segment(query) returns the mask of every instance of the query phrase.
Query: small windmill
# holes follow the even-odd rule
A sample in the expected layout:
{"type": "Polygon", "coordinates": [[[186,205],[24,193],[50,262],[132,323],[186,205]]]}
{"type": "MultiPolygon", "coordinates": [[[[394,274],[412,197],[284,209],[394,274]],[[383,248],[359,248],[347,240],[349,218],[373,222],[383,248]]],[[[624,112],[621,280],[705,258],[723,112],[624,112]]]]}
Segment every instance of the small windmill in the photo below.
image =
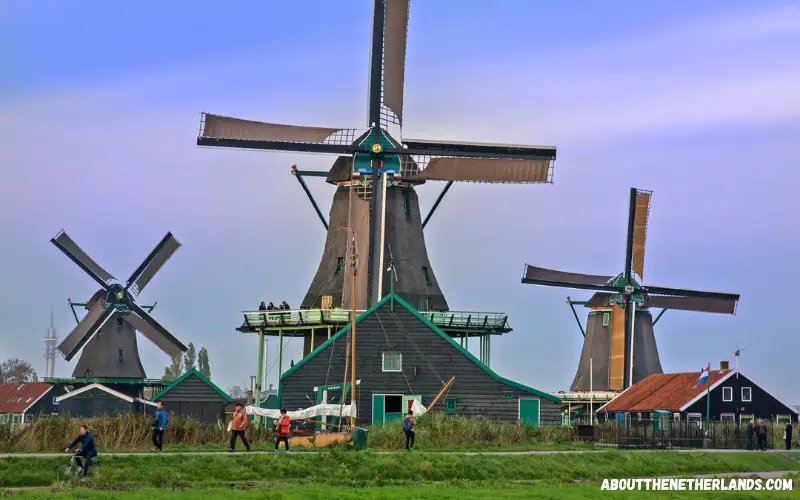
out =
{"type": "Polygon", "coordinates": [[[741,352],[745,351],[747,349],[740,349],[737,344],[736,350],[732,353],[730,355],[735,357],[735,364],[736,378],[738,378],[739,372],[739,359],[741,355],[741,352]]]}
{"type": "Polygon", "coordinates": [[[423,228],[453,182],[516,183],[551,183],[556,147],[419,140],[390,135],[388,125],[399,126],[402,133],[405,65],[409,0],[374,0],[369,80],[367,129],[355,129],[295,126],[254,121],[203,113],[197,145],[228,148],[338,154],[329,173],[291,170],[311,200],[328,233],[323,257],[301,306],[306,309],[320,307],[322,297],[331,296],[335,307],[349,309],[350,279],[357,280],[358,310],[374,304],[389,288],[383,280],[385,247],[390,244],[407,258],[403,264],[395,263],[397,293],[420,310],[448,310],[448,305],[433,272],[425,245],[423,228]],[[303,180],[303,176],[326,177],[327,182],[337,186],[327,223],[303,180]],[[446,186],[423,223],[419,212],[419,202],[414,188],[428,181],[445,181],[446,186]],[[346,235],[338,230],[345,226],[359,235],[358,254],[366,256],[355,274],[338,272],[349,253],[346,235]]]}
{"type": "Polygon", "coordinates": [[[58,347],[59,352],[70,362],[82,349],[81,355],[72,377],[145,378],[145,373],[140,361],[135,334],[137,330],[171,357],[175,357],[188,350],[185,346],[135,302],[134,297],[140,293],[181,244],[169,232],[160,242],[123,285],[115,282],[115,278],[102,268],[77,245],[65,232],[61,232],[50,241],[102,287],[85,305],[88,312],[58,347]]]}
{"type": "MultiPolygon", "coordinates": [[[[594,389],[616,391],[624,389],[653,373],[662,373],[653,328],[654,321],[648,309],[652,307],[657,308],[727,314],[734,314],[740,295],[733,293],[705,291],[640,284],[643,276],[646,233],[652,192],[631,188],[630,197],[624,271],[616,276],[599,276],[558,271],[527,265],[521,283],[596,291],[589,301],[581,303],[591,309],[577,373],[571,387],[573,391],[589,391],[590,372],[592,373],[594,389]],[[590,370],[591,359],[594,365],[590,370]]],[[[568,298],[569,306],[577,303],[568,298]]]]}

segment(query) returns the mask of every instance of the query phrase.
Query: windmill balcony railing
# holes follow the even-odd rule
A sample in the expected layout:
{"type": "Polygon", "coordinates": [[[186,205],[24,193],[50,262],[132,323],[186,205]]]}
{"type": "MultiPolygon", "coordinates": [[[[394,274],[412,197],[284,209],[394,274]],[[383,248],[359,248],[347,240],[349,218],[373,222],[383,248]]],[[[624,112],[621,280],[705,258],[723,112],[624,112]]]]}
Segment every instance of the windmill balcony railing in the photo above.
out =
{"type": "MultiPolygon", "coordinates": [[[[255,331],[261,328],[280,328],[286,326],[292,326],[338,324],[347,324],[351,319],[352,311],[344,309],[289,309],[287,310],[252,311],[243,311],[245,322],[244,326],[255,331]]],[[[444,329],[473,330],[477,332],[487,330],[508,330],[508,316],[503,313],[494,312],[452,311],[443,312],[437,311],[421,311],[420,314],[437,326],[444,329]]],[[[356,310],[357,315],[363,314],[364,310],[356,310]]]]}

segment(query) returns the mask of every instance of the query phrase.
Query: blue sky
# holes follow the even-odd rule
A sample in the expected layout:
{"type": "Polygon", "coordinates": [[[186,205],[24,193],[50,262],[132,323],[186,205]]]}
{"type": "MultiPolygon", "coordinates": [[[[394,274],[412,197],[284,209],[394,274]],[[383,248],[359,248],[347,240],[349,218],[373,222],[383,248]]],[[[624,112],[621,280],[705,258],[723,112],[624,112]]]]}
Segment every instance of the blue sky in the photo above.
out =
{"type": "MultiPolygon", "coordinates": [[[[622,270],[628,188],[654,190],[645,263],[645,282],[740,292],[743,297],[736,317],[668,312],[655,329],[664,371],[693,371],[729,358],[737,343],[743,348],[742,369],[783,398],[800,404],[791,373],[800,344],[793,315],[800,243],[798,158],[800,149],[800,5],[796,0],[766,1],[552,2],[505,0],[501,2],[412,1],[405,90],[405,137],[556,145],[559,149],[554,186],[455,185],[425,231],[434,270],[453,309],[508,312],[514,332],[492,344],[492,366],[501,374],[547,391],[569,388],[583,341],[564,299],[584,294],[520,285],[523,263],[579,272],[612,274],[622,270]]],[[[288,168],[294,163],[305,169],[329,168],[331,160],[325,156],[200,149],[194,145],[200,110],[282,123],[358,127],[365,123],[371,1],[365,0],[303,4],[243,2],[225,8],[214,2],[135,3],[87,1],[78,3],[9,1],[0,4],[0,82],[0,225],[4,238],[0,266],[0,355],[27,358],[43,371],[43,338],[52,305],[61,337],[75,325],[65,300],[87,298],[97,286],[47,241],[63,228],[111,274],[127,276],[169,229],[184,245],[141,295],[140,302],[160,302],[153,315],[184,341],[210,349],[213,379],[225,388],[243,382],[256,368],[255,340],[233,332],[242,311],[264,299],[299,304],[320,261],[325,233],[288,168]]],[[[158,377],[169,360],[141,338],[140,349],[147,374],[158,377]]],[[[333,194],[329,185],[314,179],[308,181],[324,212],[333,194]]],[[[419,190],[425,212],[441,186],[431,184],[419,190]]],[[[299,340],[287,344],[287,359],[300,360],[299,340]]],[[[59,359],[56,373],[69,376],[73,367],[59,359]]],[[[269,364],[278,350],[270,343],[269,364]]]]}

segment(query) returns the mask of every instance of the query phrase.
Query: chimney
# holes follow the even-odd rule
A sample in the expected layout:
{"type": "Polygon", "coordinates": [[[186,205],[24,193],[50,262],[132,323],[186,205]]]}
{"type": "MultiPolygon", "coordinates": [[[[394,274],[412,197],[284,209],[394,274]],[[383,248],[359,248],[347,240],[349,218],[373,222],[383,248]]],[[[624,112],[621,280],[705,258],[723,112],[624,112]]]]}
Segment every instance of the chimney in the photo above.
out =
{"type": "Polygon", "coordinates": [[[727,361],[721,361],[720,364],[720,371],[728,371],[729,369],[729,362],[727,361]]]}
{"type": "Polygon", "coordinates": [[[253,391],[248,390],[246,396],[246,403],[247,405],[251,405],[254,404],[254,395],[253,391]]]}
{"type": "Polygon", "coordinates": [[[256,380],[256,376],[251,376],[250,379],[250,392],[255,392],[256,380]]]}

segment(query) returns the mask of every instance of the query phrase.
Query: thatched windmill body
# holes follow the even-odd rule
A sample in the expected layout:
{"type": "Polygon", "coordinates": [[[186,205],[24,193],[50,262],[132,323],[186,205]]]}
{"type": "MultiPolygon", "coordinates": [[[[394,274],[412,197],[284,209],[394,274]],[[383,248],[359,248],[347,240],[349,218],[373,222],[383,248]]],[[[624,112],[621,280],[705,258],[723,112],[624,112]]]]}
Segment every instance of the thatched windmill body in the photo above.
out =
{"type": "Polygon", "coordinates": [[[327,221],[312,199],[318,214],[328,232],[323,255],[315,276],[302,303],[302,308],[351,307],[351,279],[357,280],[356,307],[363,310],[389,291],[390,282],[385,277],[385,258],[391,250],[398,259],[395,263],[395,292],[421,310],[448,310],[448,304],[440,288],[427,254],[421,216],[415,187],[428,181],[448,182],[435,206],[453,182],[520,183],[552,183],[552,165],[556,155],[556,147],[430,141],[394,137],[387,131],[390,124],[402,127],[406,41],[409,7],[409,0],[374,0],[369,84],[367,129],[353,129],[292,126],[232,118],[203,112],[198,146],[333,154],[338,156],[328,173],[292,170],[311,199],[302,176],[326,177],[327,182],[337,187],[327,221]],[[355,259],[355,278],[349,271],[351,259],[355,259]],[[323,297],[331,297],[331,305],[322,305],[323,297]]]}
{"type": "Polygon", "coordinates": [[[180,243],[169,232],[159,243],[124,284],[116,282],[115,278],[83,251],[65,232],[61,232],[50,241],[102,287],[84,305],[88,312],[57,348],[67,361],[71,361],[80,351],[80,357],[73,373],[74,378],[145,379],[145,373],[139,357],[136,334],[137,330],[171,357],[176,357],[188,349],[145,310],[153,307],[139,306],[135,299],[176,250],[180,247],[180,243]]]}
{"type": "MultiPolygon", "coordinates": [[[[735,314],[739,294],[648,285],[642,284],[647,226],[652,192],[631,188],[624,271],[616,276],[602,276],[563,272],[527,265],[522,282],[529,284],[597,291],[588,301],[580,303],[591,309],[586,328],[584,341],[577,372],[571,386],[571,391],[587,391],[591,389],[598,391],[621,391],[651,374],[663,373],[653,330],[654,321],[649,308],[655,308],[727,314],[735,314]]],[[[568,299],[570,305],[577,303],[568,299]]]]}

